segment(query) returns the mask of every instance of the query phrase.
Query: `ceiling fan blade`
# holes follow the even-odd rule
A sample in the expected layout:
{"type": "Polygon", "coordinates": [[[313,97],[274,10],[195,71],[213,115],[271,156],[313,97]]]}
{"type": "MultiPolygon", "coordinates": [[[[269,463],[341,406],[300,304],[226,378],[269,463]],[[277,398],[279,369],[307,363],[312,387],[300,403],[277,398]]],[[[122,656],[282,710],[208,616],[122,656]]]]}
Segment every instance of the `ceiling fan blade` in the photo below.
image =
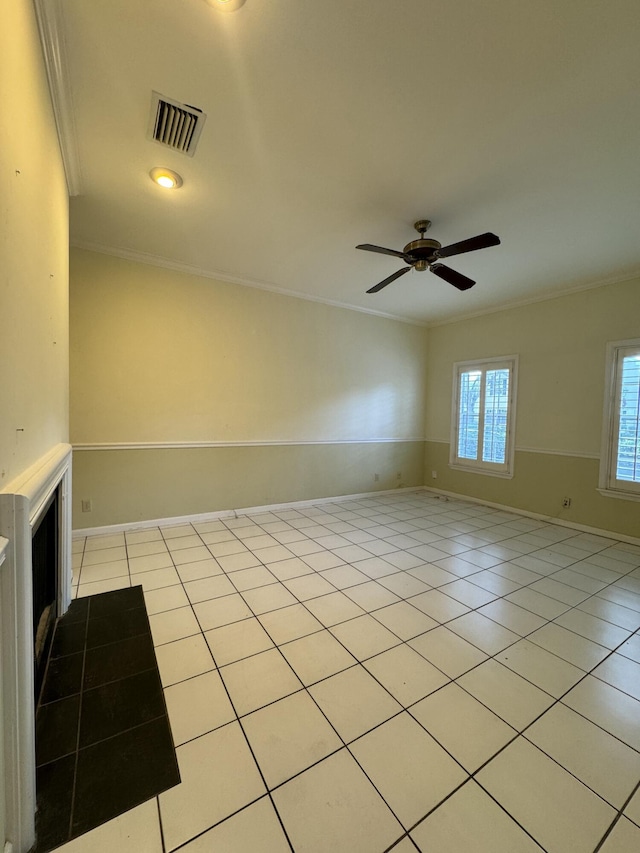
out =
{"type": "Polygon", "coordinates": [[[393,256],[405,259],[405,256],[403,252],[390,249],[369,244],[361,244],[355,247],[359,249],[393,256]]]}
{"type": "Polygon", "coordinates": [[[500,243],[500,237],[490,232],[440,248],[435,253],[436,257],[441,258],[445,258],[501,244],[500,243]]]}
{"type": "Polygon", "coordinates": [[[475,282],[462,274],[442,264],[431,264],[430,269],[433,273],[458,289],[464,291],[474,286],[475,282]]]}
{"type": "Polygon", "coordinates": [[[401,269],[385,279],[365,292],[369,293],[376,293],[413,268],[409,266],[401,269]]]}

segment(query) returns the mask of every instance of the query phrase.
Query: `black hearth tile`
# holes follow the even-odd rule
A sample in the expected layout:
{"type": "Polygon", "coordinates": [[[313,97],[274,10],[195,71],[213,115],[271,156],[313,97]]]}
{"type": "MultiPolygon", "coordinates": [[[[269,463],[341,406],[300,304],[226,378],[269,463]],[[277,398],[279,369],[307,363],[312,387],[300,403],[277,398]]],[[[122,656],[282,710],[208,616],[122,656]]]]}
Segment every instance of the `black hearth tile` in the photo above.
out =
{"type": "Polygon", "coordinates": [[[81,692],[84,652],[77,653],[54,659],[50,659],[46,673],[40,699],[40,704],[46,704],[81,692]]]}
{"type": "Polygon", "coordinates": [[[43,765],[76,751],[80,702],[80,695],[76,695],[40,706],[36,715],[36,765],[43,765]]]}
{"type": "Polygon", "coordinates": [[[65,614],[61,618],[64,622],[64,624],[69,624],[76,622],[86,621],[88,610],[89,601],[88,597],[83,597],[78,599],[74,599],[71,603],[65,614]]]}
{"type": "Polygon", "coordinates": [[[55,658],[83,651],[85,644],[87,626],[85,621],[64,623],[64,617],[57,621],[50,652],[50,657],[55,658]]]}
{"type": "Polygon", "coordinates": [[[158,719],[81,750],[78,754],[78,763],[72,823],[72,837],[77,836],[157,795],[180,782],[178,767],[168,721],[165,717],[158,719]]]}
{"type": "Polygon", "coordinates": [[[156,661],[152,639],[150,634],[135,636],[137,637],[86,650],[83,690],[88,690],[118,679],[127,677],[156,667],[156,661]]]}
{"type": "Polygon", "coordinates": [[[157,668],[109,683],[83,693],[79,744],[81,749],[102,740],[109,738],[126,730],[148,722],[166,713],[162,688],[157,668]]]}
{"type": "Polygon", "coordinates": [[[37,770],[36,780],[37,794],[37,807],[35,824],[36,830],[36,843],[30,853],[46,853],[68,840],[70,833],[71,810],[72,802],[76,755],[73,754],[44,765],[37,770]]]}
{"type": "Polygon", "coordinates": [[[91,619],[104,617],[114,615],[125,610],[136,609],[144,606],[144,598],[142,586],[136,586],[108,592],[91,596],[90,612],[89,617],[91,619]]]}
{"type": "Polygon", "coordinates": [[[149,626],[147,614],[145,608],[136,608],[114,613],[110,616],[98,618],[90,618],[88,622],[87,643],[87,648],[92,648],[143,634],[148,634],[149,626]]]}

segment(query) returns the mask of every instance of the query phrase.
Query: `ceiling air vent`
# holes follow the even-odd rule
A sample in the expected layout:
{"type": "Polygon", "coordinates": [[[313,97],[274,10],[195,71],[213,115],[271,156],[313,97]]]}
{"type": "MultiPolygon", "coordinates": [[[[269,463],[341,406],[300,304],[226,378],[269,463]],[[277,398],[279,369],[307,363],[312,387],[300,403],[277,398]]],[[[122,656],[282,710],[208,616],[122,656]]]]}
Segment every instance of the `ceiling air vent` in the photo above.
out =
{"type": "Polygon", "coordinates": [[[180,103],[153,91],[148,137],[176,151],[190,156],[194,155],[197,144],[206,116],[199,108],[180,103]]]}

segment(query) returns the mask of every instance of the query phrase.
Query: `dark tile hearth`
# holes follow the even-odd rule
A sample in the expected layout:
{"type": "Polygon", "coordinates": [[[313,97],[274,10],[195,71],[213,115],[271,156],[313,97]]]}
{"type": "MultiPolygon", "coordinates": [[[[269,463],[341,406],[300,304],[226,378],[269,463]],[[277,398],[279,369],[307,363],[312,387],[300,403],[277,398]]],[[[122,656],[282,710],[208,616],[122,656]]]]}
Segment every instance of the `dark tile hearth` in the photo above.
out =
{"type": "Polygon", "coordinates": [[[141,586],[77,599],[57,622],[36,715],[37,804],[35,853],[44,853],[144,802],[181,782],[141,586]]]}

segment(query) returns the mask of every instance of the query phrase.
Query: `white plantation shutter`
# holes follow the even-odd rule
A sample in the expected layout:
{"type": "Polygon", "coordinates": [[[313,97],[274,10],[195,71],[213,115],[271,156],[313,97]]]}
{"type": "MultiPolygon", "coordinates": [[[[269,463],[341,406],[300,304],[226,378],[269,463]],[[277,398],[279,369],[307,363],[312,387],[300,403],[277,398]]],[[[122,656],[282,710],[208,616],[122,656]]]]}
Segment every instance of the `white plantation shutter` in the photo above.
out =
{"type": "Polygon", "coordinates": [[[604,415],[603,420],[599,491],[604,495],[629,500],[640,500],[640,339],[608,343],[607,348],[607,365],[604,415]]]}
{"type": "Polygon", "coordinates": [[[494,359],[472,363],[467,362],[454,365],[454,396],[452,416],[451,466],[460,468],[511,477],[513,464],[513,429],[514,415],[516,356],[506,358],[494,359]]]}
{"type": "Polygon", "coordinates": [[[622,360],[619,407],[619,421],[616,460],[616,479],[629,482],[640,483],[640,352],[628,355],[623,355],[622,360]]]}

